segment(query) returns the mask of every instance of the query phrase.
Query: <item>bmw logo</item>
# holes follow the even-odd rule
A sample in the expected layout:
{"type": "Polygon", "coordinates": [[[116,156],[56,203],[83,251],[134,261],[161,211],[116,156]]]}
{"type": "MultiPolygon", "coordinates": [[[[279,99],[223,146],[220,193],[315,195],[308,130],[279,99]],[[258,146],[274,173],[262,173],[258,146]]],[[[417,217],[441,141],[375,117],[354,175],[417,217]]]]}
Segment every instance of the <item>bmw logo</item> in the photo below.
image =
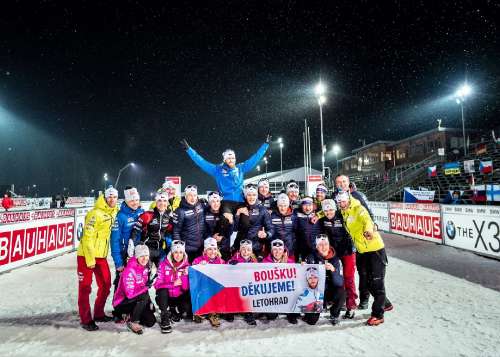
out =
{"type": "Polygon", "coordinates": [[[452,221],[448,221],[446,225],[446,231],[447,235],[450,239],[454,239],[456,234],[456,229],[454,224],[452,221]]]}
{"type": "Polygon", "coordinates": [[[84,223],[80,222],[77,229],[77,235],[78,241],[80,241],[83,235],[83,224],[84,223]]]}

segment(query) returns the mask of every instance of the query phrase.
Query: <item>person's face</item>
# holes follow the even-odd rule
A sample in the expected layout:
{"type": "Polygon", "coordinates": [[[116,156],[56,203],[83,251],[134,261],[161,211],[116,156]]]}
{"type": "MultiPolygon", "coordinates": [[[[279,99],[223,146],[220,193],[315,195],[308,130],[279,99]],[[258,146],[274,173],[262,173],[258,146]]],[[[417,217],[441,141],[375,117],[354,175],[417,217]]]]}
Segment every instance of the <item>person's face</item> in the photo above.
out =
{"type": "Polygon", "coordinates": [[[454,194],[453,197],[454,199],[458,199],[459,197],[459,195],[458,194],[454,194]]]}
{"type": "Polygon", "coordinates": [[[320,241],[317,246],[317,249],[321,256],[327,256],[329,251],[330,246],[328,241],[324,240],[325,241],[320,241]]]}
{"type": "Polygon", "coordinates": [[[132,210],[136,210],[140,205],[140,200],[138,199],[134,199],[132,200],[126,201],[127,206],[131,208],[132,210]]]}
{"type": "Polygon", "coordinates": [[[303,211],[305,214],[309,214],[313,212],[313,205],[312,203],[302,204],[303,211]]]}
{"type": "Polygon", "coordinates": [[[248,246],[241,246],[240,249],[240,254],[244,259],[248,259],[251,255],[252,253],[252,249],[248,246]]]}
{"type": "Polygon", "coordinates": [[[212,198],[210,202],[210,206],[212,210],[212,211],[217,212],[219,211],[221,204],[220,199],[218,198],[212,198]]]}
{"type": "Polygon", "coordinates": [[[179,262],[181,262],[182,261],[184,257],[184,253],[181,251],[174,251],[172,255],[174,260],[174,261],[179,262]]]}
{"type": "Polygon", "coordinates": [[[141,256],[137,258],[138,263],[142,266],[146,266],[148,264],[149,260],[149,256],[147,255],[143,256],[141,256]]]}
{"type": "Polygon", "coordinates": [[[287,194],[287,195],[292,203],[292,201],[294,201],[298,200],[299,196],[299,193],[296,191],[289,191],[287,194]]]}
{"type": "Polygon", "coordinates": [[[118,198],[116,195],[111,195],[107,197],[106,200],[107,205],[111,208],[114,208],[116,206],[118,198]]]}
{"type": "Polygon", "coordinates": [[[308,280],[308,284],[310,288],[315,289],[317,287],[319,278],[315,276],[310,276],[308,280]]]}
{"type": "Polygon", "coordinates": [[[197,202],[198,197],[196,193],[190,192],[189,192],[184,196],[186,197],[186,201],[190,204],[193,205],[197,202]]]}
{"type": "Polygon", "coordinates": [[[277,246],[273,247],[272,246],[272,251],[271,251],[274,258],[274,259],[279,260],[283,257],[284,252],[284,248],[283,246],[275,247],[277,246]]]}
{"type": "Polygon", "coordinates": [[[316,193],[316,197],[320,202],[324,200],[326,198],[326,194],[322,191],[317,191],[316,193]]]}
{"type": "Polygon", "coordinates": [[[331,209],[329,209],[324,211],[325,215],[328,219],[333,219],[333,218],[335,215],[335,210],[331,209]]]}
{"type": "Polygon", "coordinates": [[[259,186],[258,190],[261,195],[266,196],[269,194],[269,187],[266,185],[263,185],[259,186]]]}
{"type": "Polygon", "coordinates": [[[284,204],[280,203],[278,206],[278,211],[279,209],[280,214],[285,215],[287,214],[289,208],[290,207],[284,204]]]}
{"type": "Polygon", "coordinates": [[[253,205],[256,203],[257,199],[257,193],[252,192],[248,192],[250,193],[247,193],[246,198],[248,204],[253,205]]]}
{"type": "Polygon", "coordinates": [[[176,193],[176,192],[175,188],[168,188],[165,190],[168,195],[168,197],[175,197],[176,193]]]}
{"type": "Polygon", "coordinates": [[[166,200],[161,199],[156,201],[156,206],[159,211],[162,212],[166,210],[168,205],[168,201],[166,200]]]}
{"type": "Polygon", "coordinates": [[[343,175],[342,175],[338,177],[337,177],[335,181],[337,188],[343,191],[349,191],[349,179],[347,176],[343,175]]]}
{"type": "Polygon", "coordinates": [[[205,251],[208,258],[210,259],[214,259],[216,257],[217,253],[217,249],[213,248],[207,248],[205,251]]]}
{"type": "Polygon", "coordinates": [[[228,158],[224,161],[228,167],[233,168],[236,166],[236,159],[235,157],[232,157],[228,158]]]}
{"type": "Polygon", "coordinates": [[[339,207],[343,210],[345,210],[349,208],[350,201],[348,200],[345,200],[338,202],[339,207]]]}

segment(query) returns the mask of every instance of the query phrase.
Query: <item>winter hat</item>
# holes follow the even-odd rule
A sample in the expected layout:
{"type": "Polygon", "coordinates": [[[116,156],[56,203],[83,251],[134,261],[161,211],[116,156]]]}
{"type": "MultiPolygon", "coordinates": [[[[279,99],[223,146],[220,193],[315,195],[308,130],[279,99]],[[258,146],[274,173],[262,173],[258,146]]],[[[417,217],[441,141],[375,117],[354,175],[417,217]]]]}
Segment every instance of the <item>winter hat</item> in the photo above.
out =
{"type": "Polygon", "coordinates": [[[218,199],[220,201],[222,198],[219,193],[220,192],[214,191],[213,191],[209,193],[207,197],[209,203],[218,199]]]}
{"type": "Polygon", "coordinates": [[[132,188],[124,190],[124,195],[125,201],[138,200],[140,200],[140,196],[136,188],[134,187],[132,187],[132,188]]]}
{"type": "Polygon", "coordinates": [[[217,242],[215,238],[209,237],[204,240],[204,250],[209,249],[207,248],[212,248],[217,249],[217,242]]]}
{"type": "Polygon", "coordinates": [[[171,188],[175,189],[175,188],[174,184],[170,181],[165,181],[162,185],[162,189],[166,190],[167,189],[173,189],[171,188]]]}
{"type": "Polygon", "coordinates": [[[247,184],[244,190],[244,194],[246,197],[248,193],[253,193],[257,194],[258,192],[256,186],[253,184],[247,184]]]}
{"type": "Polygon", "coordinates": [[[169,197],[168,198],[168,193],[166,192],[159,192],[157,193],[156,193],[155,197],[155,201],[158,201],[163,200],[168,201],[169,197]]]}
{"type": "Polygon", "coordinates": [[[335,210],[337,209],[335,201],[332,199],[326,199],[321,202],[321,206],[323,211],[330,210],[335,210]]]}
{"type": "Polygon", "coordinates": [[[271,243],[271,247],[284,247],[284,243],[283,240],[279,239],[274,239],[271,243]]]}
{"type": "Polygon", "coordinates": [[[144,244],[140,244],[142,245],[137,245],[135,248],[135,257],[138,258],[142,256],[149,256],[150,254],[148,246],[144,244]]]}
{"type": "Polygon", "coordinates": [[[309,196],[304,197],[301,201],[302,206],[304,204],[312,204],[314,203],[313,199],[309,196]]]}
{"type": "Polygon", "coordinates": [[[269,186],[269,180],[267,178],[263,178],[261,179],[260,179],[258,183],[258,187],[260,187],[265,186],[269,188],[270,184],[269,186]]]}
{"type": "Polygon", "coordinates": [[[290,201],[287,195],[283,193],[282,193],[280,194],[279,194],[276,201],[277,201],[277,205],[283,205],[288,207],[290,205],[290,201]]]}
{"type": "Polygon", "coordinates": [[[329,240],[327,235],[325,234],[319,234],[318,236],[317,234],[315,241],[315,245],[318,246],[320,242],[325,241],[329,243],[329,240]]]}
{"type": "Polygon", "coordinates": [[[114,187],[110,186],[110,187],[106,189],[104,194],[105,198],[108,198],[113,195],[117,197],[118,197],[118,192],[114,187]]]}
{"type": "Polygon", "coordinates": [[[325,194],[329,191],[328,190],[324,184],[319,184],[316,188],[316,192],[321,191],[319,192],[324,192],[325,194]]]}
{"type": "Polygon", "coordinates": [[[236,159],[235,154],[235,152],[231,149],[227,149],[222,153],[223,159],[223,161],[226,161],[228,159],[236,159]]]}
{"type": "Polygon", "coordinates": [[[345,191],[339,191],[335,199],[337,203],[349,201],[350,200],[350,196],[349,192],[345,191]]]}
{"type": "Polygon", "coordinates": [[[184,190],[185,194],[192,193],[196,195],[198,194],[197,187],[196,185],[187,185],[184,190]]]}
{"type": "Polygon", "coordinates": [[[251,249],[252,249],[253,245],[251,240],[245,239],[240,242],[240,250],[242,246],[243,247],[247,247],[251,249]]]}
{"type": "Polygon", "coordinates": [[[180,252],[185,253],[185,242],[180,240],[174,240],[172,243],[171,248],[171,252],[180,252]]]}
{"type": "Polygon", "coordinates": [[[295,182],[291,182],[287,185],[286,189],[286,193],[293,192],[299,193],[299,187],[297,183],[295,182]]]}
{"type": "Polygon", "coordinates": [[[314,277],[319,278],[319,274],[317,268],[315,267],[310,267],[306,269],[306,279],[308,280],[312,277],[314,277]]]}

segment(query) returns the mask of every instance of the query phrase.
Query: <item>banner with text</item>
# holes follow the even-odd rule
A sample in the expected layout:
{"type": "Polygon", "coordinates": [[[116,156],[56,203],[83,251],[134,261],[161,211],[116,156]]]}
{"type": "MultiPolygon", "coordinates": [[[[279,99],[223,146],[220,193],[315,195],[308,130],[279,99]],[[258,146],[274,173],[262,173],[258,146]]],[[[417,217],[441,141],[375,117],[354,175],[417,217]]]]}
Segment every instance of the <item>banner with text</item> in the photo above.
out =
{"type": "Polygon", "coordinates": [[[387,231],[387,233],[390,229],[389,220],[389,202],[380,202],[370,201],[367,202],[370,209],[373,214],[374,218],[374,223],[377,223],[378,230],[387,231]]]}
{"type": "Polygon", "coordinates": [[[425,204],[397,203],[391,202],[389,211],[390,215],[390,220],[391,232],[400,234],[420,239],[431,241],[442,244],[441,222],[440,215],[440,204],[425,204]]]}
{"type": "Polygon", "coordinates": [[[451,205],[442,205],[443,229],[445,233],[444,242],[447,245],[472,251],[479,253],[496,257],[500,257],[500,207],[496,206],[451,205]]]}
{"type": "Polygon", "coordinates": [[[407,186],[404,190],[403,202],[408,203],[431,203],[434,201],[435,191],[433,190],[427,190],[423,189],[415,190],[408,187],[407,186]]]}
{"type": "Polygon", "coordinates": [[[264,313],[321,312],[323,308],[323,299],[325,279],[325,265],[296,264],[249,263],[234,265],[197,265],[189,267],[189,275],[191,298],[193,313],[200,315],[211,313],[236,313],[251,312],[264,313]]]}

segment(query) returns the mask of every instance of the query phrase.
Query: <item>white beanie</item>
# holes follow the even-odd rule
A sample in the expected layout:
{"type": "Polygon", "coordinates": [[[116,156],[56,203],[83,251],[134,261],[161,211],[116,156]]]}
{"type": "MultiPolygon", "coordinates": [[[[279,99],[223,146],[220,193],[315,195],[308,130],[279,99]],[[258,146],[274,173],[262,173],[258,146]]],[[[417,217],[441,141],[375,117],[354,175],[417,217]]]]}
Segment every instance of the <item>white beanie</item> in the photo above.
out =
{"type": "Polygon", "coordinates": [[[115,188],[111,186],[112,187],[110,187],[106,189],[104,194],[105,198],[107,198],[111,196],[112,195],[119,197],[118,196],[118,192],[115,188]]]}
{"type": "Polygon", "coordinates": [[[228,159],[232,158],[236,159],[235,154],[235,152],[231,149],[227,149],[222,153],[223,159],[225,162],[228,159]]]}
{"type": "Polygon", "coordinates": [[[296,192],[299,193],[299,187],[297,183],[295,182],[291,182],[287,185],[286,189],[286,193],[292,192],[296,192]]]}
{"type": "Polygon", "coordinates": [[[196,194],[196,195],[198,194],[197,187],[198,186],[192,185],[187,185],[184,190],[185,194],[190,193],[196,194]]]}
{"type": "Polygon", "coordinates": [[[266,178],[264,178],[260,180],[259,179],[258,186],[259,187],[265,186],[269,188],[270,184],[269,185],[269,180],[266,178]]]}
{"type": "Polygon", "coordinates": [[[325,234],[318,234],[320,235],[316,236],[315,241],[315,245],[318,246],[320,242],[325,241],[329,243],[329,240],[327,235],[325,234]]]}
{"type": "Polygon", "coordinates": [[[335,201],[332,199],[326,199],[321,202],[321,207],[323,211],[330,210],[335,210],[337,209],[335,201]]]}
{"type": "Polygon", "coordinates": [[[213,191],[208,194],[208,201],[209,203],[217,199],[221,200],[222,198],[219,193],[220,192],[214,191],[213,191]]]}
{"type": "Polygon", "coordinates": [[[136,188],[134,187],[132,187],[132,188],[124,190],[124,195],[125,201],[138,200],[140,200],[140,196],[136,188]]]}
{"type": "Polygon", "coordinates": [[[174,240],[172,243],[171,248],[171,252],[181,252],[185,253],[185,242],[180,240],[174,240]]]}
{"type": "Polygon", "coordinates": [[[240,250],[243,247],[250,247],[248,248],[252,249],[253,245],[251,240],[245,239],[240,242],[240,250]]]}
{"type": "Polygon", "coordinates": [[[169,197],[167,192],[157,192],[155,196],[155,201],[164,200],[168,201],[169,197]]]}
{"type": "Polygon", "coordinates": [[[140,244],[135,247],[135,257],[138,258],[142,256],[149,256],[150,254],[148,246],[144,244],[140,244]]]}
{"type": "Polygon", "coordinates": [[[280,193],[277,198],[277,205],[283,205],[288,207],[290,204],[290,200],[286,194],[282,193],[280,193]]]}
{"type": "Polygon", "coordinates": [[[335,198],[335,199],[337,203],[342,202],[348,201],[350,200],[350,196],[348,191],[340,191],[335,198]]]}
{"type": "Polygon", "coordinates": [[[253,185],[247,185],[244,189],[244,193],[245,197],[246,197],[248,193],[253,193],[257,194],[258,193],[257,188],[253,185]]]}
{"type": "Polygon", "coordinates": [[[208,249],[209,248],[213,248],[217,249],[217,240],[215,238],[209,237],[204,240],[204,250],[208,249]]]}

